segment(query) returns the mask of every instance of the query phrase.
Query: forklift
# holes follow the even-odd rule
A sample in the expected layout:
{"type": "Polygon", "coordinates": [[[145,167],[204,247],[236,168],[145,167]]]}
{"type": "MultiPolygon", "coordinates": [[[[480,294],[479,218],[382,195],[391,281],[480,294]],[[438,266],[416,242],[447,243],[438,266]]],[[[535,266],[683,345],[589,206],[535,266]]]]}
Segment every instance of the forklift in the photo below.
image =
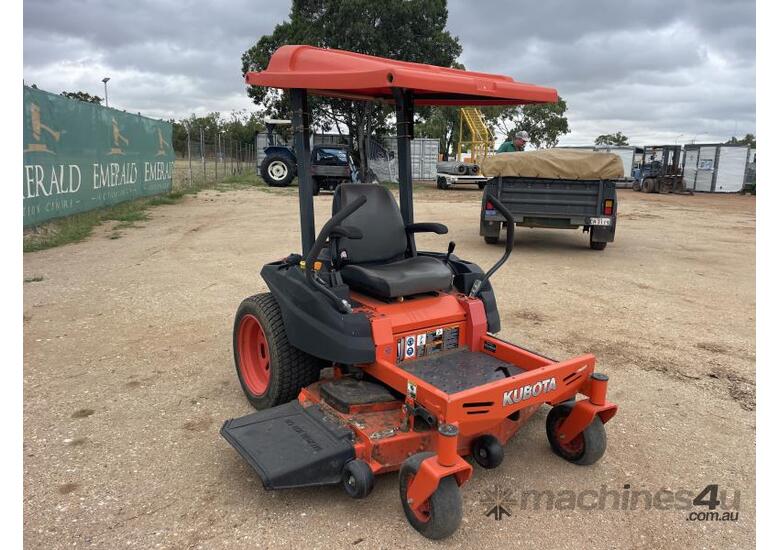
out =
{"type": "Polygon", "coordinates": [[[632,186],[633,190],[648,193],[659,193],[692,194],[692,190],[686,189],[683,179],[683,166],[682,145],[663,145],[661,146],[648,146],[644,148],[642,162],[635,175],[635,180],[632,186]]]}
{"type": "MultiPolygon", "coordinates": [[[[370,495],[376,475],[398,471],[401,506],[411,526],[428,539],[443,539],[458,530],[463,512],[460,488],[472,475],[473,467],[466,457],[487,470],[502,464],[505,443],[544,405],[551,405],[545,429],[552,451],[570,463],[589,466],[599,460],[606,450],[605,424],[616,414],[617,406],[606,399],[608,376],[595,370],[595,357],[588,353],[559,362],[498,338],[500,319],[490,277],[508,260],[513,249],[514,222],[509,224],[504,255],[485,273],[477,265],[455,255],[454,241],[443,252],[418,250],[414,238],[419,233],[447,234],[447,227],[439,223],[421,223],[414,220],[411,156],[415,105],[498,105],[555,102],[556,90],[518,83],[507,77],[397,61],[344,51],[287,45],[274,52],[266,70],[245,75],[248,85],[282,88],[290,92],[299,185],[301,251],[263,265],[261,275],[270,290],[244,299],[235,315],[233,341],[235,365],[241,388],[256,412],[224,422],[220,433],[258,473],[267,490],[339,484],[350,497],[361,499],[370,495]],[[308,93],[354,100],[381,101],[395,106],[398,145],[400,206],[389,188],[373,184],[341,184],[334,193],[331,216],[315,236],[313,187],[310,169],[308,93]]],[[[511,222],[512,213],[492,195],[493,206],[511,222]]],[[[550,475],[540,464],[539,475],[550,475]]]]}

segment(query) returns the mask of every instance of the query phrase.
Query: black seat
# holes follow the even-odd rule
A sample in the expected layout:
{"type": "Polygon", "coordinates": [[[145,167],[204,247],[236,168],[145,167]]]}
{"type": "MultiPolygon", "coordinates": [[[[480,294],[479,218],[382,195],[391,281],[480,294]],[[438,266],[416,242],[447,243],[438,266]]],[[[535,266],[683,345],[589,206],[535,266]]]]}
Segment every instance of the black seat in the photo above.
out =
{"type": "Polygon", "coordinates": [[[341,276],[346,284],[355,289],[380,298],[392,298],[442,290],[451,289],[453,275],[448,266],[438,259],[427,256],[409,255],[409,234],[422,231],[431,231],[442,234],[447,232],[447,228],[440,224],[417,224],[405,225],[398,206],[390,191],[383,186],[372,184],[341,184],[334,195],[333,214],[337,213],[341,206],[348,204],[363,195],[368,201],[341,224],[355,227],[361,230],[363,238],[353,240],[342,238],[337,243],[341,276]]]}

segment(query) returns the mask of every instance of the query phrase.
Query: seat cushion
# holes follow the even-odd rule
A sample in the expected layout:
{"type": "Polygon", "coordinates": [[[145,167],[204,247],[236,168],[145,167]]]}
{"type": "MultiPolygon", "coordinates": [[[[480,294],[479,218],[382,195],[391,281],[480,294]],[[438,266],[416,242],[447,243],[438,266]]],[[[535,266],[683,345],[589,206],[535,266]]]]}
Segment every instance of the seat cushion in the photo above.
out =
{"type": "Polygon", "coordinates": [[[375,296],[383,298],[392,298],[442,290],[449,290],[451,286],[453,275],[450,269],[442,261],[426,256],[417,256],[381,265],[346,265],[340,271],[343,279],[351,288],[375,296]]]}

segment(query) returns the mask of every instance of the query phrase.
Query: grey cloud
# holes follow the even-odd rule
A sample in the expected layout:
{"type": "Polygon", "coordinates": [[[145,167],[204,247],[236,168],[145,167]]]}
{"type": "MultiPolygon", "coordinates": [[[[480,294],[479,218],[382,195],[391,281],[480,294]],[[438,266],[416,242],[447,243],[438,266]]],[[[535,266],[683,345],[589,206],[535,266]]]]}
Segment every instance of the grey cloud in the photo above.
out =
{"type": "MultiPolygon", "coordinates": [[[[639,144],[645,141],[721,139],[755,130],[755,5],[753,1],[707,0],[606,1],[553,0],[542,2],[499,0],[477,3],[465,0],[450,1],[449,28],[463,43],[462,62],[470,69],[508,74],[521,81],[554,86],[568,100],[571,133],[562,143],[571,144],[589,143],[600,133],[621,130],[639,144]]],[[[270,32],[289,12],[289,2],[276,0],[223,2],[25,0],[24,5],[24,79],[50,91],[81,89],[103,96],[101,77],[110,75],[109,98],[112,105],[152,116],[181,118],[191,113],[253,108],[240,75],[240,55],[262,35],[270,32]]]]}

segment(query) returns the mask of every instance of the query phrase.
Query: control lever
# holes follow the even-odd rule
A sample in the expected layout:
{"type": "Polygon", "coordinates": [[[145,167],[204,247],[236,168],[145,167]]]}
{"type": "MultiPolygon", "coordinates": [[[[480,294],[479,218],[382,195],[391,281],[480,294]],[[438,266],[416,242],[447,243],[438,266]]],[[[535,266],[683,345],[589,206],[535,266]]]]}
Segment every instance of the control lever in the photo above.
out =
{"type": "Polygon", "coordinates": [[[337,297],[327,286],[317,280],[313,267],[315,262],[330,236],[336,234],[351,239],[362,239],[362,232],[357,228],[349,226],[339,226],[343,221],[366,203],[368,199],[364,196],[360,196],[343,208],[326,223],[321,230],[313,245],[306,255],[305,262],[305,276],[310,285],[327,297],[341,313],[348,314],[352,312],[350,303],[337,297]]]}
{"type": "Polygon", "coordinates": [[[456,245],[454,241],[450,241],[448,245],[447,253],[444,261],[448,262],[451,255],[454,252],[456,245]]]}
{"type": "Polygon", "coordinates": [[[507,232],[505,252],[499,260],[490,269],[482,278],[475,280],[469,294],[469,298],[475,298],[479,293],[481,289],[489,279],[506,261],[512,253],[514,242],[515,219],[509,210],[492,194],[486,194],[485,202],[491,202],[498,211],[505,219],[507,226],[507,232]]]}

